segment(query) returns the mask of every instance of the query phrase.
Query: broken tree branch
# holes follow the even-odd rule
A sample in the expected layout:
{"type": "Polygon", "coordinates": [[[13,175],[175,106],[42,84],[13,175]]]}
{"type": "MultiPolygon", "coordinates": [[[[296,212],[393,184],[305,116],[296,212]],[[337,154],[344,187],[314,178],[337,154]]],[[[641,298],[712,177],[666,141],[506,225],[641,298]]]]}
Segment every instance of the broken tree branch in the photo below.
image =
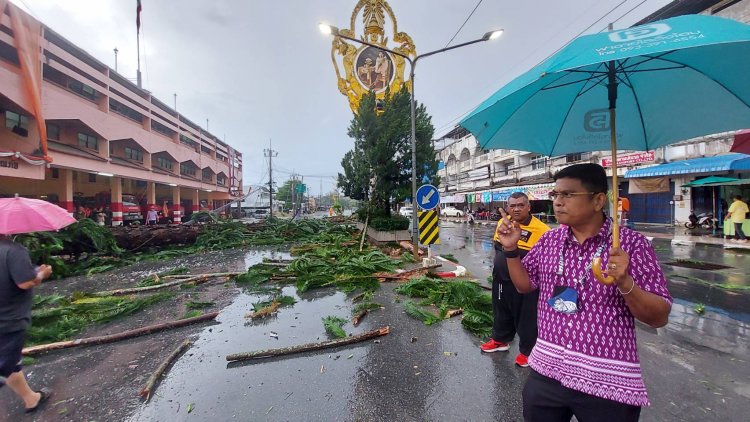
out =
{"type": "Polygon", "coordinates": [[[240,272],[227,272],[223,273],[217,273],[194,275],[188,278],[182,278],[169,282],[151,286],[120,289],[90,293],[92,294],[90,295],[99,297],[104,296],[115,296],[147,292],[165,288],[181,284],[190,283],[199,284],[215,277],[226,277],[235,276],[242,273],[240,272]]]}
{"type": "Polygon", "coordinates": [[[50,351],[80,346],[96,345],[114,342],[166,330],[185,326],[214,319],[220,312],[212,312],[200,316],[153,325],[139,328],[115,334],[85,338],[81,339],[57,342],[29,347],[23,349],[22,354],[26,356],[31,356],[50,351]]]}
{"type": "Polygon", "coordinates": [[[432,269],[438,268],[442,265],[437,264],[426,267],[419,267],[409,270],[404,271],[400,273],[376,273],[372,276],[384,280],[406,280],[418,276],[424,275],[432,269]]]}
{"type": "Polygon", "coordinates": [[[368,309],[363,309],[354,316],[353,315],[352,322],[353,326],[358,326],[364,317],[369,311],[368,309]]]}
{"type": "Polygon", "coordinates": [[[250,352],[239,353],[226,356],[227,361],[235,361],[259,359],[281,356],[309,351],[326,349],[355,343],[386,335],[389,333],[389,327],[388,326],[353,336],[351,336],[341,339],[331,340],[318,343],[312,343],[277,349],[272,349],[250,352]]]}
{"type": "Polygon", "coordinates": [[[176,358],[183,353],[183,351],[189,347],[192,343],[189,339],[186,339],[161,363],[154,373],[150,376],[145,385],[139,392],[139,395],[148,402],[150,400],[151,394],[154,390],[157,382],[176,358]]]}

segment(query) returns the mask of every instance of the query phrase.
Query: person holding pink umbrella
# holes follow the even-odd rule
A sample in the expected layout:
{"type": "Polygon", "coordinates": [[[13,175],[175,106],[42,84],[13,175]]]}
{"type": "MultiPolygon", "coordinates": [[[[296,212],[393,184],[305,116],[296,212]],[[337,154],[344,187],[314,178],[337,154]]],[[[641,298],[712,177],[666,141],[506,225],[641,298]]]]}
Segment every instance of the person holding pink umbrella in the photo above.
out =
{"type": "Polygon", "coordinates": [[[33,412],[46,402],[53,392],[45,387],[35,392],[29,385],[21,367],[22,352],[27,330],[31,323],[31,314],[33,299],[33,288],[39,285],[52,274],[52,266],[42,265],[35,267],[26,248],[12,241],[7,235],[12,234],[56,230],[72,224],[75,220],[63,209],[53,204],[39,200],[15,197],[0,200],[0,387],[6,385],[24,402],[27,413],[33,412]]]}

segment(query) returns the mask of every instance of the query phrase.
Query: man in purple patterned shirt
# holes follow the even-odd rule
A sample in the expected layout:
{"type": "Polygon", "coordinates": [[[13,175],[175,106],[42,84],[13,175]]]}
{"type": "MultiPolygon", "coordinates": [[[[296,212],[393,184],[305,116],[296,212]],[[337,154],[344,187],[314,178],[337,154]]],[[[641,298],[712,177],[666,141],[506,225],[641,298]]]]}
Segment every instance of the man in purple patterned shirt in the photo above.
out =
{"type": "Polygon", "coordinates": [[[603,210],[608,203],[606,174],[601,166],[594,164],[581,164],[565,168],[555,175],[555,189],[550,194],[560,227],[545,234],[522,261],[518,258],[517,245],[520,233],[518,224],[506,218],[498,229],[499,242],[503,245],[512,281],[521,294],[539,289],[538,318],[539,337],[529,359],[532,370],[523,392],[524,417],[526,421],[569,421],[574,414],[578,420],[638,421],[642,405],[650,405],[642,378],[636,343],[635,319],[657,328],[666,325],[672,301],[652,246],[643,235],[624,227],[620,229],[621,248],[612,248],[611,220],[604,215],[603,210]],[[612,285],[601,284],[592,276],[591,261],[599,256],[607,265],[607,273],[615,278],[612,285]]]}

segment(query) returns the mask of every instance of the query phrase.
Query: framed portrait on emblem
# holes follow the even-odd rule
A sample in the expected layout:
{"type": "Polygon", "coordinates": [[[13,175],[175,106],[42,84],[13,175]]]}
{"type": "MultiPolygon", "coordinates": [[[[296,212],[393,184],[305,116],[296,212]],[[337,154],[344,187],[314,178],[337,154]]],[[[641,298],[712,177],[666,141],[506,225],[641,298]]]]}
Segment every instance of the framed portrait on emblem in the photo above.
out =
{"type": "Polygon", "coordinates": [[[378,93],[383,91],[392,83],[394,76],[394,65],[392,59],[388,53],[375,47],[367,46],[360,50],[355,61],[356,78],[361,85],[368,90],[372,90],[378,93]]]}

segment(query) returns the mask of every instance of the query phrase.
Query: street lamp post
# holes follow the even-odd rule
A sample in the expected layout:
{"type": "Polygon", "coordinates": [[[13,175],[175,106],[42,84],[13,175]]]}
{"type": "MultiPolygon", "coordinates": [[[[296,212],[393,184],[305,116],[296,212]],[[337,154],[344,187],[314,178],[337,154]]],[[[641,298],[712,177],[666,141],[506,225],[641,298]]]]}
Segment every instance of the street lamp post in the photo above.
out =
{"type": "Polygon", "coordinates": [[[402,53],[358,39],[341,34],[338,27],[321,23],[318,27],[322,33],[342,38],[361,44],[376,48],[404,58],[410,65],[410,78],[411,88],[410,92],[411,112],[411,138],[412,160],[412,232],[413,254],[415,258],[418,258],[418,247],[419,243],[416,193],[417,189],[416,162],[416,135],[415,96],[414,92],[415,78],[415,67],[419,59],[462,47],[498,38],[503,33],[503,29],[487,32],[481,38],[433,51],[418,55],[413,59],[406,54],[402,53]]]}

